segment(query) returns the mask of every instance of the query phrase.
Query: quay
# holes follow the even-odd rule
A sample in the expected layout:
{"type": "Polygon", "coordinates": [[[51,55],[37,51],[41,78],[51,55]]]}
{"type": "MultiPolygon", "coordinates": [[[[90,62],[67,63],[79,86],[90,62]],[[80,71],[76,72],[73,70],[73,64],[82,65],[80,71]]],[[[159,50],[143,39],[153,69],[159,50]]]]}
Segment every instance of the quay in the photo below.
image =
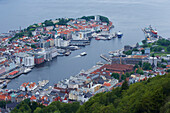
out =
{"type": "Polygon", "coordinates": [[[100,57],[107,61],[108,62],[112,63],[111,62],[111,57],[110,57],[106,55],[101,54],[100,57]]]}

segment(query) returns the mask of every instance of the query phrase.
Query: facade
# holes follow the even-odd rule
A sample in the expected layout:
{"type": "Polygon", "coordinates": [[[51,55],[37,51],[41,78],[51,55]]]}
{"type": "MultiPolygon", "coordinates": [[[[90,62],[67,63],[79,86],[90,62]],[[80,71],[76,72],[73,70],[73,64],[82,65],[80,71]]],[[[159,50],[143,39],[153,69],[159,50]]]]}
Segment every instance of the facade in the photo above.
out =
{"type": "Polygon", "coordinates": [[[27,56],[29,57],[25,57],[24,62],[24,66],[29,67],[31,67],[35,65],[34,62],[34,56],[27,56]]]}

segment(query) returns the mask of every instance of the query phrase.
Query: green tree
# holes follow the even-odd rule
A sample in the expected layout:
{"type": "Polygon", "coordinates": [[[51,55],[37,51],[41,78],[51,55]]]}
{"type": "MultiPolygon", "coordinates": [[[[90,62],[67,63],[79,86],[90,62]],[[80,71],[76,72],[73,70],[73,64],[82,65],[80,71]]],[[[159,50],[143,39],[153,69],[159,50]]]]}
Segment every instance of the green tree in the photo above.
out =
{"type": "Polygon", "coordinates": [[[167,52],[170,52],[170,44],[167,48],[167,52]]]}
{"type": "Polygon", "coordinates": [[[115,77],[114,78],[119,80],[119,76],[121,76],[117,73],[112,73],[111,77],[115,77]]]}
{"type": "Polygon", "coordinates": [[[33,113],[41,113],[42,109],[39,107],[37,107],[34,111],[33,113]]]}
{"type": "Polygon", "coordinates": [[[0,108],[5,108],[6,104],[6,102],[4,101],[0,101],[0,108]]]}
{"type": "Polygon", "coordinates": [[[126,55],[131,55],[132,54],[132,50],[127,50],[129,51],[124,51],[122,52],[126,55]]]}
{"type": "Polygon", "coordinates": [[[142,61],[139,61],[138,65],[141,67],[142,67],[142,61]]]}
{"type": "Polygon", "coordinates": [[[136,71],[136,73],[143,75],[144,73],[142,69],[140,68],[139,67],[136,71]]]}
{"type": "Polygon", "coordinates": [[[129,87],[128,82],[125,78],[125,80],[122,85],[121,90],[127,90],[129,87]]]}
{"type": "Polygon", "coordinates": [[[125,80],[126,78],[126,77],[123,73],[121,76],[121,80],[125,80]]]}
{"type": "Polygon", "coordinates": [[[143,70],[152,70],[151,64],[147,62],[144,62],[143,65],[143,70]]]}

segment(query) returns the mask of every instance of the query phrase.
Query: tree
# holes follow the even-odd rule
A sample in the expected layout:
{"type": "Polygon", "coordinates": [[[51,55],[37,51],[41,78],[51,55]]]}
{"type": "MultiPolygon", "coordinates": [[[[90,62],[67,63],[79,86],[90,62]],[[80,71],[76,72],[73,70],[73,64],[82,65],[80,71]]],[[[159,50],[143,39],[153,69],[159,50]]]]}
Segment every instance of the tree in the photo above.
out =
{"type": "Polygon", "coordinates": [[[130,77],[130,73],[127,72],[125,73],[126,77],[130,77]]]}
{"type": "Polygon", "coordinates": [[[33,44],[32,43],[31,48],[38,48],[33,44]]]}
{"type": "Polygon", "coordinates": [[[110,76],[114,77],[114,78],[119,80],[119,76],[121,76],[117,73],[112,73],[112,75],[110,76]]]}
{"type": "Polygon", "coordinates": [[[34,111],[33,113],[40,113],[42,109],[39,107],[37,107],[34,111]]]}
{"type": "Polygon", "coordinates": [[[129,89],[128,80],[127,82],[126,78],[122,85],[121,90],[125,90],[129,89]]]}
{"type": "Polygon", "coordinates": [[[127,50],[129,51],[123,51],[123,53],[127,55],[131,55],[132,54],[132,50],[127,50]]]}
{"type": "Polygon", "coordinates": [[[6,102],[4,101],[0,101],[0,108],[5,108],[6,104],[6,102]]]}
{"type": "Polygon", "coordinates": [[[147,62],[144,62],[143,65],[142,69],[143,67],[143,70],[152,70],[151,64],[147,62]]]}
{"type": "Polygon", "coordinates": [[[134,70],[139,67],[138,64],[134,64],[136,65],[133,67],[134,70]]]}
{"type": "Polygon", "coordinates": [[[145,44],[148,42],[146,40],[142,40],[142,43],[145,44]]]}
{"type": "Polygon", "coordinates": [[[170,52],[170,44],[167,48],[167,52],[170,52]]]}
{"type": "Polygon", "coordinates": [[[136,73],[143,75],[144,73],[142,69],[140,68],[139,67],[136,71],[136,73]]]}
{"type": "Polygon", "coordinates": [[[141,50],[142,54],[145,54],[145,50],[141,50]]]}
{"type": "Polygon", "coordinates": [[[126,78],[126,77],[123,73],[121,76],[121,80],[125,80],[126,78]]]}
{"type": "Polygon", "coordinates": [[[139,61],[138,65],[141,67],[142,67],[142,61],[139,61]]]}

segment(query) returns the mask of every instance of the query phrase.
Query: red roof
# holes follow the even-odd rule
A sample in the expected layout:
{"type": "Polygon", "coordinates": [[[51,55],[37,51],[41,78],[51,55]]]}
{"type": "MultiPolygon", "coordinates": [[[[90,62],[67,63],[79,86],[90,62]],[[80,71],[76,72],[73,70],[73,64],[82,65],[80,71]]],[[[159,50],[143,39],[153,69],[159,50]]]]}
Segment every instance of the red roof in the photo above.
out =
{"type": "Polygon", "coordinates": [[[33,100],[36,100],[36,97],[34,95],[29,99],[33,100]]]}
{"type": "Polygon", "coordinates": [[[107,86],[108,87],[112,85],[110,83],[104,82],[103,86],[107,86]]]}

